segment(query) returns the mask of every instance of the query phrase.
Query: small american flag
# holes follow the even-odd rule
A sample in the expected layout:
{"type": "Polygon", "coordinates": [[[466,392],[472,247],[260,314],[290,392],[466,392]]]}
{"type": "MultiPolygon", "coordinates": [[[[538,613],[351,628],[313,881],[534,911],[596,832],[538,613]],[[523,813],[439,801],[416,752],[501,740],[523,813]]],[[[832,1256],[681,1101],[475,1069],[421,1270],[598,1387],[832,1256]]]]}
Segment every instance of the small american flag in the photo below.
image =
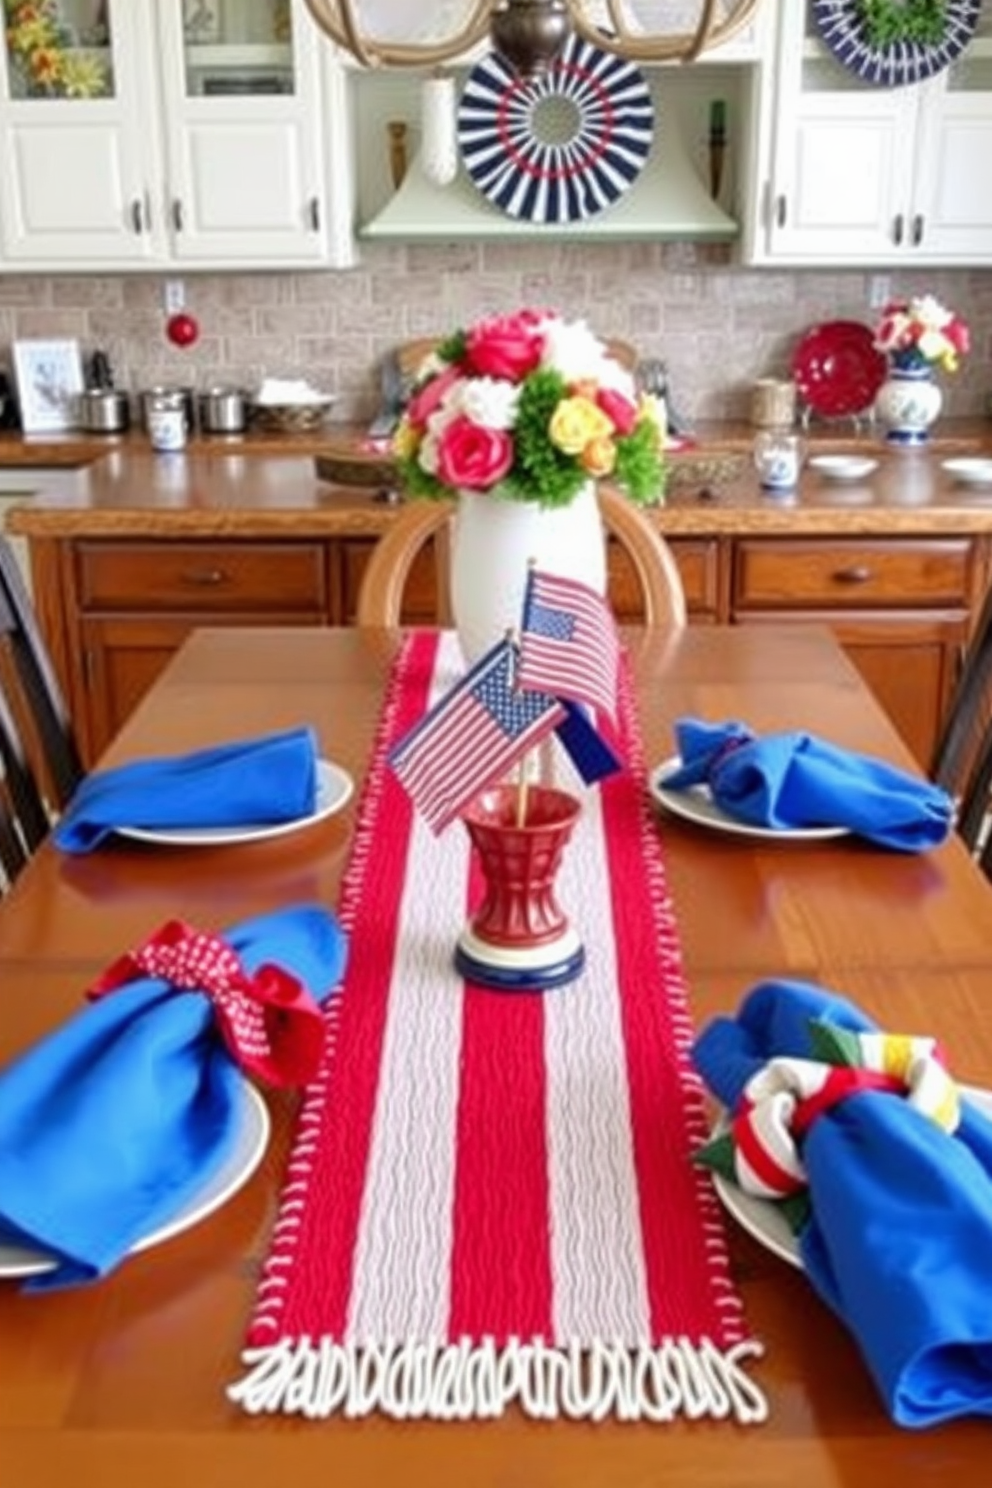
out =
{"type": "Polygon", "coordinates": [[[480,792],[501,778],[529,749],[547,735],[565,715],[565,708],[556,698],[539,691],[516,690],[517,654],[512,642],[504,639],[489,651],[391,750],[387,761],[434,832],[438,833],[480,792]]]}
{"type": "Polygon", "coordinates": [[[529,574],[525,597],[517,681],[520,687],[538,689],[599,708],[615,723],[620,646],[611,609],[603,597],[581,582],[532,569],[529,574]]]}

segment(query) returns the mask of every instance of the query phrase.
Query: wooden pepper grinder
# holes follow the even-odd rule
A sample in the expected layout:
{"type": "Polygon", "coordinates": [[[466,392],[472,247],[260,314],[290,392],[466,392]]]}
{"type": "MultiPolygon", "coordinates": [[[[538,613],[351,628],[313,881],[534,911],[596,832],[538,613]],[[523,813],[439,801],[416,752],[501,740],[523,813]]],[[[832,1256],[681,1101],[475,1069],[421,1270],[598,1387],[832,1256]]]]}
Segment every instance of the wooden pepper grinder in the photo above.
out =
{"type": "Polygon", "coordinates": [[[402,120],[394,120],[387,123],[390,169],[394,189],[398,189],[404,180],[407,168],[407,123],[402,120]]]}

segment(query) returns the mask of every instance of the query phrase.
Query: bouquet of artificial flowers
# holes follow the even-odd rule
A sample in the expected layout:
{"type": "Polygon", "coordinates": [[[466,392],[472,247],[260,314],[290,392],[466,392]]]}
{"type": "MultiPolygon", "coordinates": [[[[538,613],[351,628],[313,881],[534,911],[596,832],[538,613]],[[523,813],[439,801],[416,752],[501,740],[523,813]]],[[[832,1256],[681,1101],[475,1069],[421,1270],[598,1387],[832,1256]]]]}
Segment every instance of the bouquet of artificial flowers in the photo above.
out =
{"type": "Polygon", "coordinates": [[[583,321],[567,322],[552,312],[524,310],[515,314],[489,318],[442,341],[419,368],[413,393],[394,436],[393,450],[407,489],[416,496],[447,497],[464,490],[488,492],[549,507],[568,505],[588,480],[610,477],[638,503],[658,498],[662,488],[663,416],[653,397],[637,393],[633,379],[583,321]]]}
{"type": "Polygon", "coordinates": [[[895,366],[903,369],[936,364],[951,373],[957,369],[959,358],[968,352],[970,345],[969,331],[965,321],[946,308],[933,295],[924,295],[886,305],[875,331],[875,346],[888,355],[895,366]]]}

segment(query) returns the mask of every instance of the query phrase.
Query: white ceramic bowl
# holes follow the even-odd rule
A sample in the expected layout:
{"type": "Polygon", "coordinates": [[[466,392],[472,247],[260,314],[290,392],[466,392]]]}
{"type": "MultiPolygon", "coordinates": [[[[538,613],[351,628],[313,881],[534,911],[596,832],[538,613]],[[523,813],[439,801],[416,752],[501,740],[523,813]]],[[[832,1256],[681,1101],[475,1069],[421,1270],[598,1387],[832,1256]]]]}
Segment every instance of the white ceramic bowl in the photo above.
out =
{"type": "Polygon", "coordinates": [[[809,458],[808,465],[826,479],[843,482],[856,482],[863,481],[878,468],[878,460],[868,456],[838,454],[836,455],[817,455],[809,458]]]}
{"type": "Polygon", "coordinates": [[[942,460],[942,467],[953,479],[969,484],[987,486],[992,484],[992,458],[984,457],[960,457],[942,460]]]}

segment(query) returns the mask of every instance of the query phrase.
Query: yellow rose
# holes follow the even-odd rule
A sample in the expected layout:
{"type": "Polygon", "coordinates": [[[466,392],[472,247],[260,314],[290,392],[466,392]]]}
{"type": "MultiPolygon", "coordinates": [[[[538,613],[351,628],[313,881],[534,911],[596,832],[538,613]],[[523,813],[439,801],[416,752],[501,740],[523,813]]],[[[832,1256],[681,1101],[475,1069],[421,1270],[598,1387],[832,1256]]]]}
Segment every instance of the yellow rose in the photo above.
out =
{"type": "Polygon", "coordinates": [[[591,441],[607,437],[612,431],[612,423],[597,405],[585,397],[568,397],[559,403],[551,419],[548,432],[552,444],[564,453],[575,456],[580,455],[591,441]]]}
{"type": "Polygon", "coordinates": [[[602,437],[590,441],[580,455],[580,465],[591,477],[598,478],[611,474],[616,464],[616,447],[613,439],[602,437]]]}
{"type": "Polygon", "coordinates": [[[402,419],[392,437],[392,452],[398,457],[404,459],[411,459],[415,456],[420,444],[420,435],[407,420],[402,419]]]}

